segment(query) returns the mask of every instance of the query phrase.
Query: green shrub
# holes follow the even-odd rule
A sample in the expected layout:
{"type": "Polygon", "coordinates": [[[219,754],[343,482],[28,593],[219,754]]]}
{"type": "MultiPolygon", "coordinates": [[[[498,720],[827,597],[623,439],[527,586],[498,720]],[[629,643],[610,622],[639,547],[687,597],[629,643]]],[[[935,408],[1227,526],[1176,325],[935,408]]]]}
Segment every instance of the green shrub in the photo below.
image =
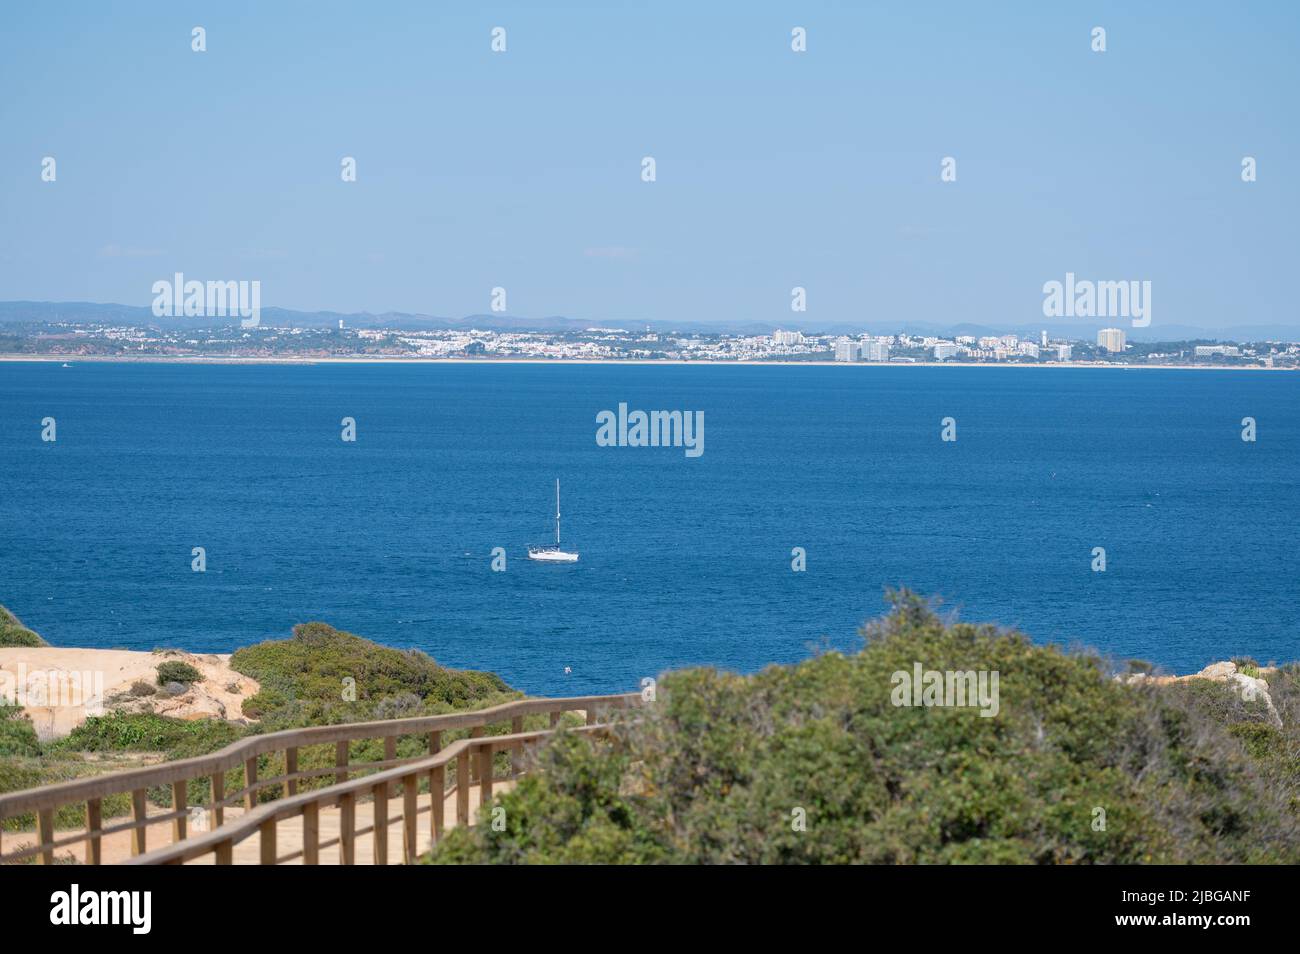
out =
{"type": "Polygon", "coordinates": [[[1272,752],[1275,744],[1262,729],[1240,729],[1241,741],[1223,728],[1223,718],[1261,726],[1254,704],[1234,703],[1194,682],[1187,691],[1116,683],[1097,658],[1034,645],[1023,635],[987,626],[945,622],[924,602],[907,592],[895,595],[892,614],[866,628],[867,647],[853,656],[831,653],[745,677],[702,668],[667,674],[660,682],[657,703],[617,730],[612,744],[564,733],[538,754],[539,769],[496,800],[505,810],[506,828],[453,829],[428,859],[440,863],[1179,863],[1300,862],[1300,825],[1248,749],[1272,752]],[[911,673],[917,661],[927,670],[997,671],[1000,711],[984,718],[976,707],[896,707],[890,697],[894,672],[911,673]]]}
{"type": "Polygon", "coordinates": [[[1261,775],[1274,790],[1290,804],[1293,812],[1300,816],[1300,668],[1290,663],[1268,678],[1269,694],[1282,724],[1278,727],[1268,718],[1251,713],[1251,717],[1235,719],[1229,723],[1229,732],[1238,739],[1254,760],[1261,775]]]}
{"type": "Polygon", "coordinates": [[[1239,673],[1253,678],[1259,678],[1261,666],[1253,657],[1245,656],[1243,657],[1235,657],[1231,660],[1236,666],[1239,673]]]}
{"type": "Polygon", "coordinates": [[[214,751],[242,736],[244,730],[231,723],[214,719],[183,720],[147,713],[128,713],[119,711],[103,716],[89,718],[68,736],[50,744],[50,751],[71,752],[112,752],[133,751],[164,752],[171,758],[182,758],[214,751]]]}
{"type": "Polygon", "coordinates": [[[203,676],[193,665],[177,660],[170,660],[159,664],[157,668],[157,685],[162,686],[170,682],[176,682],[188,685],[202,680],[203,676]]]}
{"type": "Polygon", "coordinates": [[[0,756],[38,756],[41,750],[34,728],[21,707],[9,705],[0,700],[0,756]]]}
{"type": "Polygon", "coordinates": [[[39,647],[47,645],[39,635],[23,626],[21,622],[4,606],[0,605],[0,647],[39,647]]]}
{"type": "Polygon", "coordinates": [[[389,648],[319,622],[296,625],[291,639],[267,641],[235,651],[230,662],[233,669],[258,681],[261,690],[243,703],[243,715],[262,720],[265,728],[386,718],[471,708],[508,700],[519,695],[494,673],[446,669],[422,652],[389,648]]]}

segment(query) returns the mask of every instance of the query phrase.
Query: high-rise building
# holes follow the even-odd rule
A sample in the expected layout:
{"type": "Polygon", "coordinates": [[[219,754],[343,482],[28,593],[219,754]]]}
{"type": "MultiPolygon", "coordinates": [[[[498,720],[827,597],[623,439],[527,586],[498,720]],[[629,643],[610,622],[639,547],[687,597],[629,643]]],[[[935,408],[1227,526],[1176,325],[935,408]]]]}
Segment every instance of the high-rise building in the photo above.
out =
{"type": "Polygon", "coordinates": [[[1100,348],[1112,353],[1124,352],[1126,345],[1126,334],[1123,329],[1115,328],[1105,328],[1098,331],[1097,343],[1100,348]]]}
{"type": "Polygon", "coordinates": [[[887,342],[880,340],[872,340],[865,348],[863,354],[863,359],[868,361],[879,362],[888,362],[890,359],[890,346],[887,342]]]}
{"type": "Polygon", "coordinates": [[[1048,339],[1048,332],[1045,330],[1041,330],[1041,347],[1047,347],[1049,342],[1048,339]]]}
{"type": "Polygon", "coordinates": [[[859,347],[858,343],[847,339],[843,339],[836,342],[835,347],[835,361],[840,362],[856,362],[859,358],[859,347]]]}
{"type": "Polygon", "coordinates": [[[794,345],[803,343],[804,338],[801,332],[797,331],[786,331],[778,329],[773,333],[773,340],[776,345],[794,345]]]}
{"type": "Polygon", "coordinates": [[[958,355],[959,349],[955,343],[942,342],[934,345],[934,358],[941,361],[958,355]]]}
{"type": "Polygon", "coordinates": [[[1063,362],[1070,361],[1072,357],[1072,346],[1069,344],[1059,344],[1056,346],[1057,360],[1063,362]]]}

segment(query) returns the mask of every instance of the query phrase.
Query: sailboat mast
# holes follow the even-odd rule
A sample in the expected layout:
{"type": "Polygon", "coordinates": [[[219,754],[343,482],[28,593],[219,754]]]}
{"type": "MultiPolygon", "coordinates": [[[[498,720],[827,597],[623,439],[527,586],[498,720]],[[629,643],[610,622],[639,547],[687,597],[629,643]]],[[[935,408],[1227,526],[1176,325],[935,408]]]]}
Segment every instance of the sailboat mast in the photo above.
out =
{"type": "Polygon", "coordinates": [[[560,546],[560,483],[557,477],[556,484],[556,546],[560,546]]]}

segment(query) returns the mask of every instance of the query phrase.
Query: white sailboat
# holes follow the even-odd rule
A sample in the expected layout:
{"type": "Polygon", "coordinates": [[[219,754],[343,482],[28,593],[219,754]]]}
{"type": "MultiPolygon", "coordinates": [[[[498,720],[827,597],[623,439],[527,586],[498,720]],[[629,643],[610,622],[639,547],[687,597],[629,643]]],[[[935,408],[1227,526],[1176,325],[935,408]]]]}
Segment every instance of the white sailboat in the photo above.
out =
{"type": "Polygon", "coordinates": [[[579,554],[575,552],[565,552],[560,547],[560,491],[559,480],[556,479],[556,502],[555,525],[556,542],[554,546],[531,546],[528,550],[529,559],[545,562],[578,562],[579,554]]]}

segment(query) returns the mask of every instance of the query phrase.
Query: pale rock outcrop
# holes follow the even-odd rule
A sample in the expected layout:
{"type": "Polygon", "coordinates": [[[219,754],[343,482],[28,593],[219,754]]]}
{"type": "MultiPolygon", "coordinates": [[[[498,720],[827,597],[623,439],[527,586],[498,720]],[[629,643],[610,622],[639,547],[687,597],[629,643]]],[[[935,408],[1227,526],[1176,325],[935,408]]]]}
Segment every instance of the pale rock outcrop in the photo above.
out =
{"type": "Polygon", "coordinates": [[[1282,721],[1270,696],[1268,684],[1264,679],[1251,677],[1239,672],[1233,672],[1226,681],[1236,686],[1242,697],[1246,702],[1259,701],[1266,706],[1272,723],[1278,728],[1282,728],[1282,721]]]}
{"type": "Polygon", "coordinates": [[[1275,674],[1277,670],[1271,667],[1260,667],[1260,677],[1253,677],[1238,671],[1236,664],[1230,661],[1221,661],[1208,665],[1196,674],[1181,676],[1153,676],[1143,672],[1131,674],[1117,674],[1114,679],[1128,685],[1141,685],[1145,684],[1164,685],[1198,679],[1227,683],[1247,702],[1261,702],[1266,707],[1270,722],[1277,727],[1282,727],[1282,721],[1269,693],[1269,686],[1264,676],[1275,674]]]}
{"type": "Polygon", "coordinates": [[[182,688],[178,693],[172,683],[149,696],[122,694],[110,696],[106,701],[106,708],[132,712],[150,712],[177,719],[192,720],[210,718],[245,723],[250,721],[242,715],[242,701],[259,690],[257,682],[230,669],[229,656],[212,654],[198,655],[176,650],[166,650],[154,655],[158,662],[174,660],[187,663],[198,670],[203,678],[182,688]]]}
{"type": "Polygon", "coordinates": [[[1237,668],[1236,664],[1230,661],[1222,661],[1207,666],[1195,675],[1198,677],[1219,681],[1225,680],[1237,672],[1237,668]]]}
{"type": "Polygon", "coordinates": [[[176,650],[156,652],[20,646],[0,648],[0,697],[21,705],[41,740],[66,736],[89,717],[114,711],[151,712],[182,719],[218,718],[243,723],[251,721],[242,715],[242,701],[259,691],[258,682],[229,668],[229,655],[197,654],[176,650]],[[202,678],[173,695],[157,684],[159,663],[172,660],[184,662],[198,670],[202,678]]]}

